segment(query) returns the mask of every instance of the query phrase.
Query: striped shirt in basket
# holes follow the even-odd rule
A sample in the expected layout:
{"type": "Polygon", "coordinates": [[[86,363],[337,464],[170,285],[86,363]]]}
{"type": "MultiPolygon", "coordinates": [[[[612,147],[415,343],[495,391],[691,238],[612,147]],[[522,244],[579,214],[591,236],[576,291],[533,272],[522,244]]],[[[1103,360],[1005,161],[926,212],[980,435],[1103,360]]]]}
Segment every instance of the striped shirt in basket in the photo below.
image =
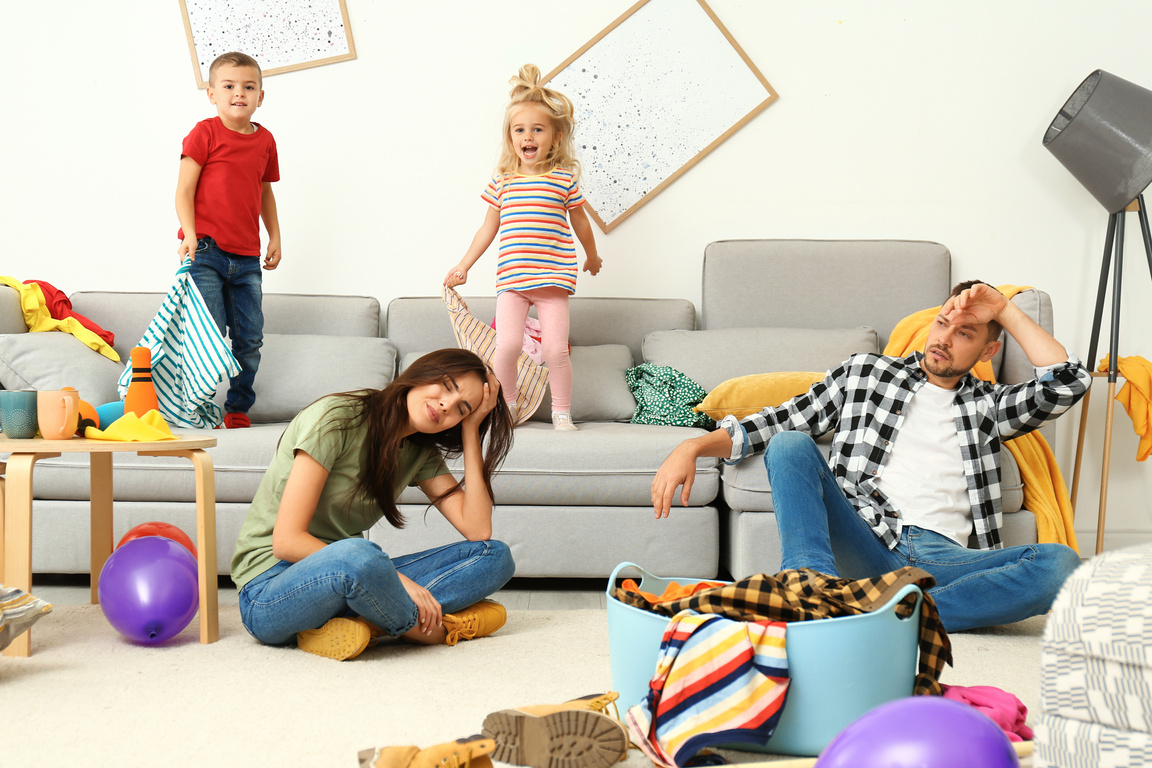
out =
{"type": "Polygon", "coordinates": [[[584,204],[584,198],[571,171],[561,166],[545,174],[537,176],[504,174],[491,180],[481,197],[500,212],[499,245],[496,291],[514,290],[525,291],[549,287],[560,287],[574,294],[578,272],[576,253],[567,211],[584,204]]]}

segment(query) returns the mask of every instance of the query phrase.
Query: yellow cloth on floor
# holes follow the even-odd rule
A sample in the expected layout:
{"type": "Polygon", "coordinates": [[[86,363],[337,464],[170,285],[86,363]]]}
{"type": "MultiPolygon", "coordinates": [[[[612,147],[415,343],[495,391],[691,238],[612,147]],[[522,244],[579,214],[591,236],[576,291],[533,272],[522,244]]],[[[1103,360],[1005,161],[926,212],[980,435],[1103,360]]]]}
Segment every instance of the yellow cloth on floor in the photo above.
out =
{"type": "Polygon", "coordinates": [[[114,362],[120,362],[119,354],[99,336],[72,317],[61,320],[52,317],[49,311],[40,286],[34,283],[25,284],[9,276],[0,276],[0,284],[8,285],[19,292],[21,307],[29,332],[62,331],[71,334],[86,345],[114,362]]]}
{"type": "MultiPolygon", "coordinates": [[[[1152,363],[1140,356],[1131,356],[1117,358],[1117,372],[1125,379],[1125,383],[1115,397],[1124,407],[1132,421],[1135,432],[1140,436],[1137,452],[1137,461],[1145,461],[1152,453],[1152,363]]],[[[1109,363],[1109,356],[1105,356],[1099,363],[1098,371],[1108,371],[1109,363]]]]}
{"type": "Polygon", "coordinates": [[[127,412],[103,430],[90,426],[85,429],[84,436],[92,439],[127,442],[150,442],[177,439],[158,411],[154,409],[146,412],[143,417],[138,417],[135,413],[127,412]]]}
{"type": "MultiPolygon", "coordinates": [[[[1073,511],[1065,483],[1050,446],[1038,430],[1003,443],[1016,460],[1023,484],[1023,507],[1033,512],[1036,518],[1038,543],[1062,543],[1078,551],[1073,525],[1073,511]]],[[[904,357],[916,351],[924,351],[930,326],[943,305],[913,313],[896,324],[883,354],[904,357]]],[[[984,381],[996,383],[991,361],[979,361],[972,371],[973,375],[984,381]]],[[[1009,300],[1017,294],[1031,288],[1027,286],[1001,285],[996,288],[1009,300]]]]}

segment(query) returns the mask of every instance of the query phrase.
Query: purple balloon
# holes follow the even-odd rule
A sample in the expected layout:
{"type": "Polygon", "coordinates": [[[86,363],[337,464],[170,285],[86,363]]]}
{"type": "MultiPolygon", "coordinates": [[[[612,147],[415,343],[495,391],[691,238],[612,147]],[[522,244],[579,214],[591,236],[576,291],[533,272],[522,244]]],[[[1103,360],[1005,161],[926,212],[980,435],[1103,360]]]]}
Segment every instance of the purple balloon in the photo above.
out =
{"type": "Polygon", "coordinates": [[[101,570],[98,582],[98,598],[105,617],[116,630],[129,639],[140,643],[153,644],[162,642],[183,631],[197,611],[199,595],[197,561],[184,546],[166,537],[148,536],[128,541],[113,551],[101,570]]]}
{"type": "Polygon", "coordinates": [[[837,735],[821,754],[815,768],[1008,768],[1017,768],[1019,761],[1008,737],[992,719],[971,706],[937,696],[916,696],[893,701],[875,708],[853,722],[837,735]]]}

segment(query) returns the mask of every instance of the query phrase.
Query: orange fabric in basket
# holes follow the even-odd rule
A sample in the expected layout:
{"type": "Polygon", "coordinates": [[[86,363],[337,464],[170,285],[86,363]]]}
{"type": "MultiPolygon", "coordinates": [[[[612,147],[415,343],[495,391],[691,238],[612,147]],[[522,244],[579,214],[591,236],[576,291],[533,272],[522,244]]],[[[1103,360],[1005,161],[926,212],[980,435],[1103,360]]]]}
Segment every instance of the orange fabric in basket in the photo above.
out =
{"type": "Polygon", "coordinates": [[[632,579],[625,579],[620,587],[624,590],[639,595],[652,603],[665,602],[689,597],[700,591],[720,586],[724,586],[724,582],[702,582],[684,585],[674,582],[669,583],[662,594],[658,596],[652,593],[641,591],[638,584],[632,579]]]}

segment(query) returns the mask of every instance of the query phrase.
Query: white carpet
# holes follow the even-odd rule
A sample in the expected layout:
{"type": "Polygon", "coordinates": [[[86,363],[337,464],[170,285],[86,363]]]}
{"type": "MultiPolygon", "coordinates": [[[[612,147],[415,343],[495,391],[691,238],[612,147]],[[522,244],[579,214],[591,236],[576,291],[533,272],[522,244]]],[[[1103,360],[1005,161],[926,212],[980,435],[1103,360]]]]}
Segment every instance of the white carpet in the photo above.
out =
{"type": "MultiPolygon", "coordinates": [[[[408,744],[426,746],[477,733],[488,712],[528,704],[557,702],[611,687],[606,615],[603,610],[510,611],[508,624],[494,636],[449,647],[421,647],[393,644],[370,649],[355,661],[339,663],[288,648],[262,647],[243,630],[235,606],[220,607],[221,641],[201,646],[196,621],[162,647],[136,646],[121,638],[106,622],[98,606],[58,606],[34,627],[31,659],[0,658],[0,764],[6,768],[81,765],[92,767],[265,766],[357,768],[357,751],[376,746],[408,744]]],[[[947,670],[943,682],[963,685],[992,684],[1017,694],[1033,714],[1038,703],[1041,618],[1010,626],[953,636],[955,667],[947,670]]],[[[633,750],[625,768],[641,768],[650,763],[633,750]]],[[[731,760],[765,760],[765,755],[725,753],[731,760]]]]}

